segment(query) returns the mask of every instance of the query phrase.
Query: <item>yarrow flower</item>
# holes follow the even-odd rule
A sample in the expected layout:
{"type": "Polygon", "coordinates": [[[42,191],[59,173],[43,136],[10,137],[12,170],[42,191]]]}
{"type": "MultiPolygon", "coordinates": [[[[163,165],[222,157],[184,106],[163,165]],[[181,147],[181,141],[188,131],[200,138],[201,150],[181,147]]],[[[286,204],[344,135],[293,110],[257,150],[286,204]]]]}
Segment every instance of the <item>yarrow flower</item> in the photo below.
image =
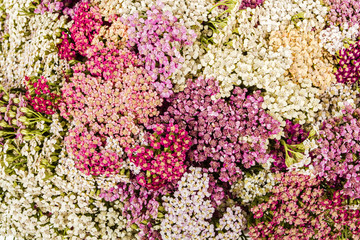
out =
{"type": "Polygon", "coordinates": [[[51,13],[60,11],[63,8],[64,4],[62,1],[54,0],[41,0],[40,4],[37,7],[34,11],[34,13],[39,13],[44,14],[45,12],[49,12],[51,13]]]}
{"type": "Polygon", "coordinates": [[[280,131],[278,122],[272,118],[261,108],[262,98],[259,91],[251,95],[247,93],[247,90],[236,87],[233,92],[233,96],[227,101],[223,99],[215,100],[211,98],[219,92],[219,88],[218,84],[215,80],[200,78],[193,82],[189,80],[187,86],[184,91],[173,96],[170,100],[170,106],[163,114],[154,121],[174,122],[188,131],[193,140],[194,148],[190,151],[189,156],[192,161],[197,164],[203,164],[209,172],[215,172],[220,174],[220,180],[226,182],[233,182],[242,175],[241,165],[248,169],[258,163],[264,163],[268,160],[270,156],[267,152],[267,143],[269,138],[280,131]]]}
{"type": "Polygon", "coordinates": [[[186,45],[191,45],[197,37],[193,30],[189,30],[174,16],[168,11],[164,11],[161,9],[165,6],[161,3],[154,5],[146,12],[144,17],[142,17],[137,13],[128,17],[126,22],[130,27],[128,31],[129,38],[128,42],[128,46],[139,53],[139,58],[143,63],[149,74],[153,79],[159,81],[159,83],[154,85],[163,98],[168,98],[172,93],[172,84],[168,79],[175,71],[181,67],[181,64],[184,60],[181,54],[182,48],[186,45]]]}
{"type": "Polygon", "coordinates": [[[359,82],[360,76],[360,40],[345,48],[341,49],[339,52],[337,57],[338,65],[335,75],[339,83],[343,83],[351,85],[352,84],[359,82]]]}
{"type": "Polygon", "coordinates": [[[360,164],[359,160],[360,148],[360,122],[359,118],[360,114],[360,109],[347,106],[343,111],[343,116],[331,118],[324,121],[320,129],[318,142],[319,148],[315,149],[311,154],[313,158],[315,168],[319,176],[324,178],[331,184],[342,182],[344,185],[343,194],[347,195],[353,198],[360,198],[360,185],[358,175],[360,171],[360,164]]]}
{"type": "Polygon", "coordinates": [[[202,173],[200,168],[191,167],[189,173],[185,173],[180,181],[178,190],[175,192],[173,197],[163,197],[165,211],[167,212],[161,224],[161,235],[163,239],[207,239],[215,236],[214,227],[209,221],[212,217],[215,210],[212,205],[209,199],[211,195],[209,192],[209,181],[207,173],[202,173]]]}
{"type": "Polygon", "coordinates": [[[327,240],[344,239],[360,240],[359,179],[360,136],[359,51],[359,5],[356,0],[315,0],[163,0],[159,1],[143,0],[0,0],[0,237],[10,235],[20,239],[64,239],[221,240],[258,239],[323,239],[327,240]]]}
{"type": "Polygon", "coordinates": [[[59,95],[51,91],[49,84],[46,78],[42,76],[37,80],[32,80],[28,77],[26,75],[25,79],[26,83],[26,88],[27,90],[25,95],[30,104],[34,109],[35,111],[47,114],[49,115],[54,114],[57,109],[58,109],[59,95]]]}
{"type": "MultiPolygon", "coordinates": [[[[63,117],[74,122],[76,127],[70,130],[70,135],[65,139],[67,150],[77,158],[77,167],[88,174],[103,175],[118,173],[122,165],[121,156],[118,156],[112,149],[106,149],[106,143],[103,139],[107,137],[114,137],[123,148],[133,146],[138,138],[142,128],[140,124],[146,125],[150,117],[157,115],[157,106],[161,105],[161,100],[155,90],[153,84],[154,80],[150,77],[147,70],[139,64],[140,62],[134,53],[130,52],[127,48],[117,49],[118,43],[111,43],[112,38],[105,42],[99,41],[100,35],[107,36],[106,29],[102,27],[103,22],[96,7],[92,7],[87,3],[82,3],[75,14],[74,24],[70,30],[75,50],[87,58],[86,62],[77,64],[72,67],[73,73],[69,80],[62,88],[64,102],[59,106],[63,117]],[[97,27],[95,32],[89,28],[91,20],[97,27]]],[[[126,32],[120,31],[124,35],[126,40],[126,32]]]]}
{"type": "Polygon", "coordinates": [[[343,1],[335,0],[325,0],[325,3],[330,6],[330,9],[328,17],[329,22],[334,25],[341,25],[341,26],[347,23],[351,26],[355,24],[359,24],[360,20],[360,3],[356,0],[347,0],[343,1]]]}
{"type": "Polygon", "coordinates": [[[91,46],[91,42],[94,37],[94,35],[99,33],[101,26],[103,23],[102,18],[99,12],[97,7],[92,7],[88,2],[82,2],[77,9],[77,10],[73,19],[74,22],[70,29],[71,36],[75,44],[75,48],[81,55],[86,55],[86,50],[91,46]]]}
{"type": "Polygon", "coordinates": [[[76,54],[76,53],[74,50],[74,43],[71,43],[69,40],[68,34],[64,32],[62,32],[61,35],[61,40],[62,40],[60,44],[58,44],[59,51],[58,53],[60,58],[69,61],[74,59],[76,54]]]}
{"type": "Polygon", "coordinates": [[[252,8],[255,8],[261,5],[266,0],[244,0],[241,2],[240,9],[252,8]]]}
{"type": "Polygon", "coordinates": [[[254,239],[267,239],[270,237],[274,239],[284,238],[289,239],[338,239],[346,230],[346,235],[358,239],[360,229],[358,225],[360,222],[359,210],[347,210],[343,203],[345,198],[337,190],[333,194],[327,192],[319,186],[320,180],[316,178],[294,172],[280,173],[276,178],[278,185],[272,189],[267,201],[257,204],[251,208],[251,214],[252,218],[249,235],[254,239]],[[330,194],[330,199],[326,196],[330,194]]]}
{"type": "Polygon", "coordinates": [[[126,149],[129,158],[136,166],[141,167],[142,171],[136,178],[140,185],[145,186],[151,189],[157,189],[168,185],[171,183],[176,183],[186,171],[185,161],[186,153],[189,150],[192,143],[190,138],[185,130],[179,129],[178,125],[170,124],[166,125],[158,124],[152,127],[153,134],[150,135],[144,140],[148,142],[149,146],[137,146],[131,149],[130,148],[126,149]]]}

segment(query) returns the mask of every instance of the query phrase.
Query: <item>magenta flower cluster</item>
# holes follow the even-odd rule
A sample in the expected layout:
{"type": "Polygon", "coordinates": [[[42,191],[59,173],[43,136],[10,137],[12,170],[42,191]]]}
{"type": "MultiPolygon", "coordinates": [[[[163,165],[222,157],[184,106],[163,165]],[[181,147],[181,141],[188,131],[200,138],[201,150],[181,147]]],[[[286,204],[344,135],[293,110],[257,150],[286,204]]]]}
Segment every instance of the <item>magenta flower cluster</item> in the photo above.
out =
{"type": "Polygon", "coordinates": [[[193,30],[189,30],[183,26],[181,22],[168,11],[164,12],[162,9],[163,5],[159,4],[151,7],[146,13],[146,18],[140,17],[137,13],[129,17],[126,22],[130,26],[128,32],[129,38],[128,45],[135,51],[139,53],[139,58],[143,63],[150,76],[157,81],[154,85],[161,97],[168,98],[172,93],[172,84],[168,77],[181,67],[181,64],[184,60],[179,51],[186,45],[190,45],[196,40],[196,35],[193,30]]]}
{"type": "Polygon", "coordinates": [[[346,198],[337,191],[334,192],[330,198],[326,196],[332,193],[320,187],[320,179],[294,172],[280,173],[276,178],[279,184],[273,188],[267,201],[252,207],[251,211],[253,222],[249,234],[252,239],[302,239],[306,240],[315,239],[324,239],[335,240],[342,236],[343,232],[347,230],[347,236],[353,239],[359,239],[360,227],[359,229],[360,218],[360,214],[359,210],[349,210],[342,204],[346,198]],[[344,228],[348,225],[348,229],[344,228]]]}
{"type": "Polygon", "coordinates": [[[58,104],[59,98],[60,96],[50,91],[50,88],[48,82],[46,78],[42,76],[37,80],[33,81],[28,77],[26,75],[25,79],[26,89],[26,93],[25,95],[29,103],[34,109],[37,112],[44,113],[50,115],[54,114],[55,112],[58,108],[58,104]]]}
{"type": "Polygon", "coordinates": [[[153,134],[146,137],[146,140],[150,146],[137,146],[134,148],[130,148],[126,149],[130,161],[134,163],[136,166],[140,167],[143,172],[136,176],[138,183],[142,186],[152,189],[158,189],[167,186],[172,183],[176,183],[186,171],[186,167],[184,163],[186,156],[186,152],[189,150],[192,143],[190,138],[185,130],[179,129],[178,125],[170,124],[166,125],[162,124],[157,124],[152,127],[153,134]]]}
{"type": "Polygon", "coordinates": [[[253,8],[255,8],[260,5],[264,3],[263,2],[266,0],[243,0],[240,6],[240,9],[253,8]]]}
{"type": "Polygon", "coordinates": [[[357,0],[325,0],[325,3],[330,6],[330,11],[328,16],[328,20],[329,20],[331,24],[338,25],[339,23],[342,27],[346,22],[350,26],[360,23],[360,2],[357,0]]]}
{"type": "Polygon", "coordinates": [[[87,49],[91,47],[91,43],[95,35],[99,33],[100,29],[103,24],[102,18],[100,13],[98,7],[89,6],[91,5],[86,2],[82,2],[79,6],[76,12],[73,20],[74,22],[70,29],[71,37],[75,44],[75,50],[79,52],[82,55],[87,56],[87,49]]]}
{"type": "Polygon", "coordinates": [[[62,32],[62,34],[61,38],[62,42],[59,44],[58,45],[58,54],[60,58],[69,61],[74,59],[76,55],[76,53],[74,49],[75,48],[74,43],[70,42],[69,39],[69,35],[64,32],[62,32]]]}
{"type": "Polygon", "coordinates": [[[226,182],[235,182],[242,174],[241,167],[249,168],[257,163],[264,163],[268,160],[270,156],[267,151],[267,140],[274,134],[279,133],[279,122],[275,120],[264,111],[261,106],[263,100],[259,91],[252,94],[248,94],[246,89],[236,87],[233,91],[232,97],[227,101],[223,99],[215,100],[211,98],[219,92],[219,88],[218,83],[214,80],[200,77],[194,82],[189,80],[186,88],[181,92],[173,96],[170,100],[170,106],[164,114],[155,121],[173,122],[177,123],[182,128],[187,130],[192,138],[195,147],[190,151],[189,156],[192,161],[206,166],[203,170],[220,174],[219,180],[226,182]]]}
{"type": "Polygon", "coordinates": [[[340,50],[337,59],[338,57],[338,67],[336,72],[335,73],[338,83],[353,84],[360,81],[360,40],[355,43],[350,45],[348,48],[344,48],[340,50]]]}
{"type": "Polygon", "coordinates": [[[326,120],[323,124],[320,133],[321,138],[318,141],[319,147],[312,152],[315,168],[319,176],[324,178],[331,183],[336,183],[343,180],[345,183],[343,193],[351,197],[356,198],[360,198],[360,180],[359,176],[360,172],[360,119],[360,109],[354,109],[348,105],[344,111],[343,116],[326,120]]]}

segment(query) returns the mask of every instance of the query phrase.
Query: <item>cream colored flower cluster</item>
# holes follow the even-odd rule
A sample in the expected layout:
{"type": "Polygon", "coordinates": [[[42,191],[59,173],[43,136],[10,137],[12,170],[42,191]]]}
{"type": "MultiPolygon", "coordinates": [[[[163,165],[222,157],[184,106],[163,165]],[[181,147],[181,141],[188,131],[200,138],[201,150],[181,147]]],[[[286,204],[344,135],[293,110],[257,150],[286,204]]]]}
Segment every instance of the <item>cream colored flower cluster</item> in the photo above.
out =
{"type": "Polygon", "coordinates": [[[24,76],[43,76],[51,82],[55,82],[61,79],[63,71],[67,69],[67,65],[63,60],[59,59],[56,46],[60,42],[61,28],[70,28],[71,22],[68,23],[65,17],[50,13],[38,14],[24,13],[23,9],[28,7],[34,1],[28,0],[6,0],[4,3],[6,19],[4,20],[5,36],[6,36],[2,42],[2,51],[0,51],[0,79],[4,79],[3,83],[8,87],[16,87],[23,86],[24,76]]]}
{"type": "Polygon", "coordinates": [[[321,47],[319,38],[317,37],[318,33],[314,31],[306,32],[302,32],[291,25],[286,28],[279,28],[282,30],[271,32],[269,39],[269,46],[272,46],[276,50],[281,46],[290,46],[292,53],[292,59],[293,63],[288,71],[287,77],[293,82],[299,85],[309,85],[311,84],[323,91],[333,83],[337,81],[333,72],[333,68],[334,62],[331,55],[325,52],[321,47]]]}
{"type": "Polygon", "coordinates": [[[0,186],[3,192],[1,201],[7,204],[1,204],[0,209],[1,223],[0,234],[4,235],[11,234],[20,239],[24,236],[20,234],[25,233],[33,239],[61,239],[61,233],[66,234],[66,237],[70,239],[119,239],[137,239],[132,230],[127,228],[127,220],[120,215],[120,209],[124,206],[118,201],[106,204],[95,192],[95,184],[93,180],[85,180],[76,173],[72,174],[68,171],[64,171],[61,161],[56,171],[58,174],[51,178],[46,178],[45,170],[41,169],[35,174],[28,172],[16,170],[16,174],[10,175],[3,173],[4,169],[0,167],[0,186]]]}
{"type": "Polygon", "coordinates": [[[246,205],[250,203],[257,197],[263,196],[271,190],[276,183],[275,180],[275,175],[269,170],[263,170],[256,174],[245,176],[245,177],[233,185],[231,189],[232,193],[236,195],[237,197],[241,199],[242,203],[246,205]]]}
{"type": "Polygon", "coordinates": [[[0,204],[0,210],[1,222],[0,235],[6,235],[10,234],[20,239],[24,237],[21,233],[26,233],[26,238],[39,239],[62,239],[61,235],[65,234],[68,239],[116,239],[137,239],[131,229],[126,229],[127,220],[122,217],[119,210],[123,207],[120,202],[116,201],[110,204],[105,204],[105,202],[89,194],[83,195],[76,194],[77,189],[72,190],[68,185],[73,184],[67,180],[63,174],[46,180],[45,170],[41,169],[37,174],[16,170],[16,174],[10,176],[4,173],[4,169],[0,166],[0,186],[2,190],[1,201],[7,204],[0,204]]]}
{"type": "Polygon", "coordinates": [[[245,217],[245,213],[241,208],[240,206],[236,206],[234,205],[227,208],[226,211],[222,217],[219,221],[218,227],[215,229],[218,231],[222,231],[216,236],[215,240],[227,240],[240,239],[242,235],[242,233],[246,228],[246,224],[247,222],[245,217]]]}

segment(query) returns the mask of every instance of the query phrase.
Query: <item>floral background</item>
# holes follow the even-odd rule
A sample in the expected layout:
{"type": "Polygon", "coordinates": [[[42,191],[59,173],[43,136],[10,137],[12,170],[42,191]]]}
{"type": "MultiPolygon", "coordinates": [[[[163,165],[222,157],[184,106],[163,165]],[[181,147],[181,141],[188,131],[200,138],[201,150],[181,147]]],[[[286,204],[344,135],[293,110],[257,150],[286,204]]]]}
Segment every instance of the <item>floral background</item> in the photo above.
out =
{"type": "Polygon", "coordinates": [[[360,61],[360,2],[356,0],[160,0],[0,0],[0,235],[24,239],[122,239],[177,240],[307,239],[360,239],[360,105],[359,101],[360,61]]]}

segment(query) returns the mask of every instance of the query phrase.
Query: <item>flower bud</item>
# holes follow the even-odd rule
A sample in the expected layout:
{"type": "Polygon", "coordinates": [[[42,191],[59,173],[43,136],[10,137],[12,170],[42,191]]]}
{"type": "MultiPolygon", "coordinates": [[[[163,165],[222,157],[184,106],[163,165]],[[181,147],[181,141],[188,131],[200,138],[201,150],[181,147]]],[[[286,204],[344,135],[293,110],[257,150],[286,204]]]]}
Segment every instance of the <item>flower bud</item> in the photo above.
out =
{"type": "Polygon", "coordinates": [[[30,141],[35,137],[28,135],[27,135],[23,137],[23,141],[30,141]]]}
{"type": "Polygon", "coordinates": [[[21,132],[20,133],[24,135],[28,135],[32,134],[32,131],[31,131],[27,129],[23,129],[19,131],[21,132]]]}
{"type": "Polygon", "coordinates": [[[8,115],[10,118],[15,118],[16,117],[16,113],[14,111],[10,111],[9,110],[8,115]]]}
{"type": "Polygon", "coordinates": [[[28,118],[25,116],[20,116],[18,119],[18,121],[25,123],[29,122],[28,118]]]}
{"type": "Polygon", "coordinates": [[[135,224],[131,224],[131,226],[130,227],[135,230],[139,229],[139,227],[135,224]]]}
{"type": "Polygon", "coordinates": [[[21,112],[26,113],[32,114],[31,113],[32,111],[28,108],[26,107],[21,107],[20,110],[21,112]]]}
{"type": "Polygon", "coordinates": [[[5,120],[1,120],[0,123],[0,127],[7,128],[12,127],[12,126],[8,124],[5,120]]]}
{"type": "Polygon", "coordinates": [[[4,95],[2,98],[6,101],[9,101],[9,96],[8,95],[4,95]]]}
{"type": "Polygon", "coordinates": [[[296,162],[294,158],[290,157],[288,157],[285,159],[285,163],[287,167],[289,167],[295,163],[296,162]]]}

